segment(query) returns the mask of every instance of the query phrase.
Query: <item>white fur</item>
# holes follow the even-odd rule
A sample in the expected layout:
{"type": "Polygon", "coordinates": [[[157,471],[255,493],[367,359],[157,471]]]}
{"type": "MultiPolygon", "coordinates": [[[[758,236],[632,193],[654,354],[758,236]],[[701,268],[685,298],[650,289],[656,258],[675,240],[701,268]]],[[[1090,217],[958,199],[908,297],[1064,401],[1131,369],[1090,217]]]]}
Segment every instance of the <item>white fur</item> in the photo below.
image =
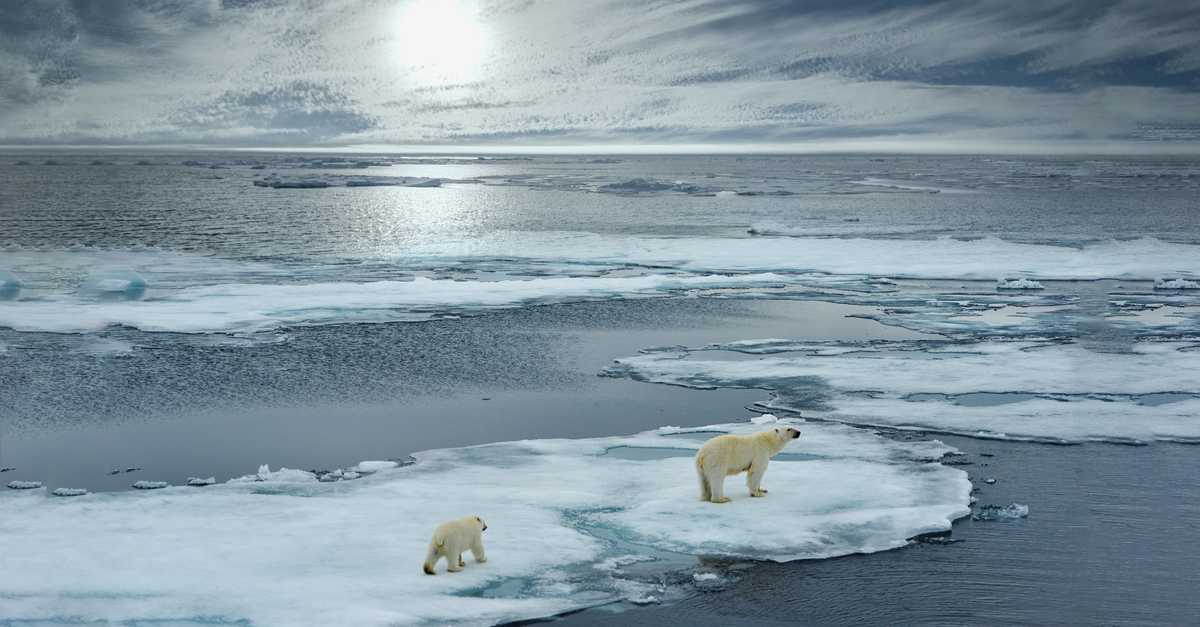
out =
{"type": "Polygon", "coordinates": [[[468,548],[479,563],[487,560],[482,542],[482,532],[488,527],[479,516],[468,516],[461,519],[450,521],[442,524],[435,531],[430,542],[423,567],[424,572],[428,574],[436,574],[434,568],[439,560],[444,556],[447,560],[449,572],[458,572],[466,565],[461,556],[468,548]]]}
{"type": "Polygon", "coordinates": [[[747,483],[752,497],[761,497],[768,491],[760,487],[760,482],[767,468],[770,457],[778,453],[792,440],[799,437],[800,432],[794,428],[780,426],[748,435],[722,435],[706,441],[700,448],[695,458],[696,468],[700,483],[701,500],[722,503],[732,501],[722,493],[725,476],[747,472],[747,483]]]}

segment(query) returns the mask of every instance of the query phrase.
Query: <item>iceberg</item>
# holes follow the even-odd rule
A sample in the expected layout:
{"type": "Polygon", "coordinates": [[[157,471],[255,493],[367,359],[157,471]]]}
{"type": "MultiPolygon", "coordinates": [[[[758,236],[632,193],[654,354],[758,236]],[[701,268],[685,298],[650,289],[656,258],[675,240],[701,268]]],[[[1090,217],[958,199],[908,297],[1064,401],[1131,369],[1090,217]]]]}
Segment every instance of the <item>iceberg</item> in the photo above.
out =
{"type": "Polygon", "coordinates": [[[731,504],[701,503],[690,456],[632,460],[605,454],[614,447],[670,448],[693,454],[705,437],[760,429],[741,422],[694,429],[664,428],[630,436],[575,440],[529,440],[417,453],[415,464],[385,468],[354,482],[297,481],[264,465],[251,481],[212,485],[200,490],[183,487],[86,495],[70,500],[48,500],[41,491],[9,491],[0,496],[0,623],[25,621],[247,623],[263,627],[303,624],[404,625],[485,625],[538,618],[620,599],[647,601],[665,594],[662,587],[626,573],[631,569],[682,569],[681,585],[714,584],[700,555],[763,560],[815,559],[893,549],[922,534],[949,530],[953,520],[970,515],[970,483],[965,472],[936,462],[953,449],[939,442],[897,442],[839,424],[805,424],[803,436],[784,451],[807,454],[805,461],[772,461],[764,480],[771,493],[762,499],[731,489],[731,504]],[[431,532],[442,522],[473,513],[489,522],[483,537],[489,559],[456,573],[423,574],[420,567],[431,532]],[[331,582],[354,582],[323,595],[331,582]]]}
{"type": "Polygon", "coordinates": [[[1002,278],[997,281],[996,289],[1045,289],[1045,286],[1038,282],[1025,279],[1008,280],[1002,278]]]}

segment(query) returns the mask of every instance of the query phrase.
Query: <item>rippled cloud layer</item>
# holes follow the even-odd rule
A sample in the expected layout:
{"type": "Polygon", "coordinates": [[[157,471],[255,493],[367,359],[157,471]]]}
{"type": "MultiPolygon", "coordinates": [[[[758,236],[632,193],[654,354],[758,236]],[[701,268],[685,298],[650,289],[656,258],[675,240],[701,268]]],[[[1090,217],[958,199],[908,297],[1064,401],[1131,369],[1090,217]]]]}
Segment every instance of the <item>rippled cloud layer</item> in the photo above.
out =
{"type": "Polygon", "coordinates": [[[766,0],[653,2],[610,0],[569,3],[522,0],[309,1],[237,0],[73,3],[47,0],[11,4],[0,16],[0,145],[54,144],[247,146],[670,144],[786,144],[912,140],[931,145],[993,145],[998,142],[1119,141],[1200,136],[1194,112],[1200,109],[1200,13],[1193,2],[986,1],[969,3],[860,1],[798,3],[766,0]]]}

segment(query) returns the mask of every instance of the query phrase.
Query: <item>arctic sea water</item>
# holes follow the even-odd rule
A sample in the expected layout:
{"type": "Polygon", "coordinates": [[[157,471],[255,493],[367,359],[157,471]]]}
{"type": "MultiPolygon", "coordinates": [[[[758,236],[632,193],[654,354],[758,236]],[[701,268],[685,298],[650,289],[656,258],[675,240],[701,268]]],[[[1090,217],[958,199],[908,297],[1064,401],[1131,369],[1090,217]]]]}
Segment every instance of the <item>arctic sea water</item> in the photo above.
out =
{"type": "Polygon", "coordinates": [[[0,624],[169,621],[266,625],[496,623],[549,616],[596,605],[669,603],[732,583],[752,560],[818,560],[897,549],[970,516],[1014,521],[1038,514],[1023,504],[980,507],[981,478],[964,471],[955,442],[1111,443],[1165,446],[1200,442],[1200,230],[1195,223],[1200,161],[1144,158],[690,157],[481,159],[59,154],[0,157],[0,366],[4,373],[0,459],[7,493],[0,495],[0,624]],[[770,466],[771,496],[717,507],[699,503],[688,457],[706,436],[755,430],[774,420],[798,425],[805,434],[770,466]],[[470,512],[488,520],[488,562],[431,579],[414,568],[435,525],[470,512]]]}

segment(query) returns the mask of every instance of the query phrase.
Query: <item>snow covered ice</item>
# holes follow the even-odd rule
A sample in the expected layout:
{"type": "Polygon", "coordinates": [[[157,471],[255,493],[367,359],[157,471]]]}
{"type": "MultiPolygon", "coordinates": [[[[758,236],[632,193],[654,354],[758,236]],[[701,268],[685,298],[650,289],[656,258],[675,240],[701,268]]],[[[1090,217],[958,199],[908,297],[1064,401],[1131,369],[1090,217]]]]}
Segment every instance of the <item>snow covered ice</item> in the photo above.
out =
{"type": "MultiPolygon", "coordinates": [[[[0,496],[0,621],[170,621],[228,623],[245,620],[255,625],[338,624],[370,625],[485,624],[540,617],[618,599],[648,600],[662,594],[659,588],[623,573],[628,564],[652,562],[668,552],[682,557],[708,555],[785,561],[881,551],[899,547],[918,534],[948,530],[953,520],[969,514],[970,482],[962,471],[935,462],[953,449],[938,442],[896,442],[841,425],[809,423],[784,452],[811,455],[806,461],[773,461],[763,483],[771,493],[760,500],[731,488],[732,504],[701,503],[690,456],[631,460],[605,454],[614,447],[696,450],[706,436],[756,431],[759,425],[731,424],[686,430],[668,427],[632,436],[579,440],[530,440],[418,453],[415,465],[359,464],[374,473],[356,481],[323,483],[305,471],[259,469],[258,473],[220,485],[92,494],[70,499],[47,499],[44,490],[11,490],[0,496]],[[463,572],[427,576],[419,569],[430,533],[439,523],[471,513],[487,519],[487,563],[468,562],[463,572]]],[[[710,584],[702,567],[694,561],[698,583],[710,584]]]]}
{"type": "Polygon", "coordinates": [[[621,359],[605,369],[606,375],[699,388],[735,387],[768,389],[774,396],[763,407],[801,412],[806,416],[861,425],[931,430],[979,437],[1078,442],[1091,440],[1126,442],[1162,440],[1184,442],[1200,441],[1200,388],[1194,373],[1200,372],[1200,354],[1194,342],[1139,342],[1129,354],[1090,351],[1071,344],[1026,342],[978,342],[943,346],[877,343],[860,347],[832,347],[822,344],[787,343],[775,341],[693,349],[689,354],[673,350],[646,351],[643,355],[621,359]],[[748,361],[706,359],[706,355],[720,355],[719,349],[750,349],[764,354],[770,347],[803,353],[748,361]],[[1141,398],[1169,394],[1174,402],[1147,404],[1141,398]]]}

